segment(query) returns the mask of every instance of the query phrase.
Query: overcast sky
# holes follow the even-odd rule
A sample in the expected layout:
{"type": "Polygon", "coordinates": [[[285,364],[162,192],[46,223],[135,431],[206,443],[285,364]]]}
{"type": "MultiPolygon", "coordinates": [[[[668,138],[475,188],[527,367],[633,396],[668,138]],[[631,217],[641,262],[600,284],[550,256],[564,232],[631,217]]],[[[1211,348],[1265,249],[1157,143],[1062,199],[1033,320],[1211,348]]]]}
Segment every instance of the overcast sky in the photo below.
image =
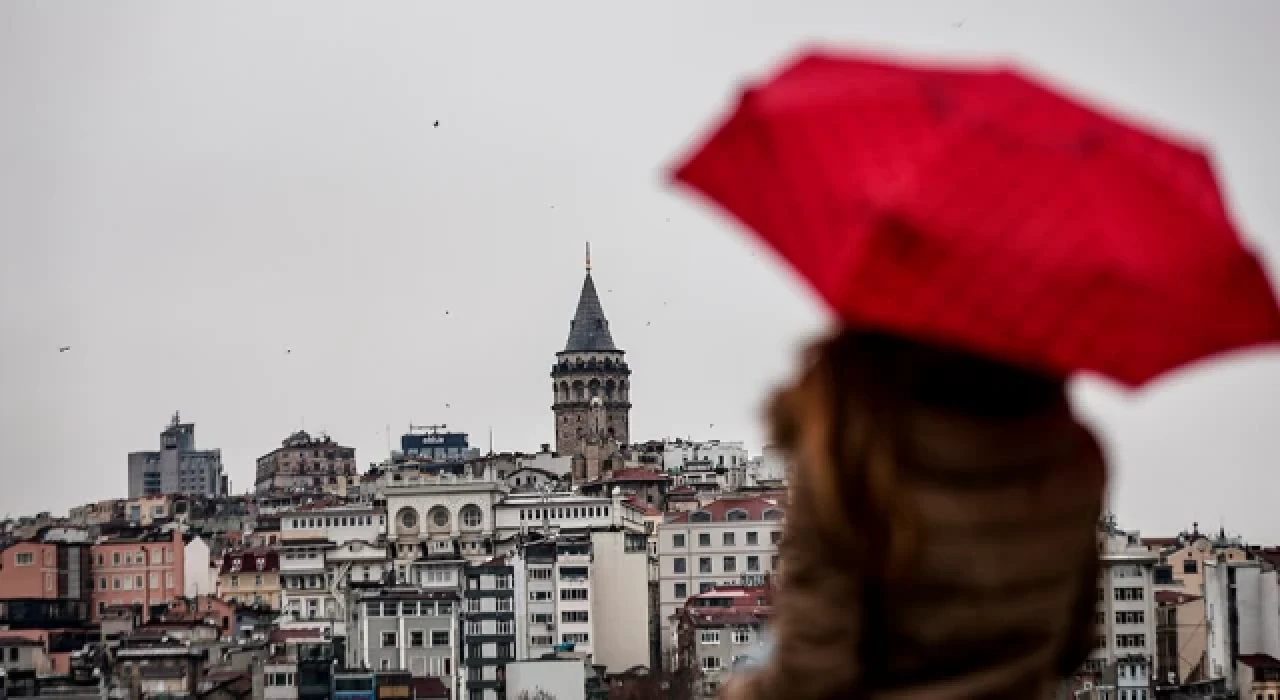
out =
{"type": "MultiPolygon", "coordinates": [[[[732,98],[736,80],[760,72],[802,44],[816,39],[947,55],[1014,57],[1130,111],[1211,142],[1241,226],[1280,271],[1280,84],[1279,3],[1269,0],[855,2],[850,0],[582,2],[436,2],[70,3],[7,0],[0,4],[0,469],[0,516],[126,495],[126,453],[158,447],[158,433],[175,410],[194,423],[199,446],[221,448],[236,491],[252,488],[253,460],[300,426],[355,446],[361,463],[379,460],[408,423],[445,423],[501,450],[534,450],[552,440],[550,364],[565,340],[582,278],[584,241],[591,240],[601,301],[634,371],[632,437],[690,436],[761,443],[760,401],[792,368],[794,350],[826,322],[812,297],[777,261],[696,200],[664,184],[664,169],[732,98]]],[[[1115,508],[1123,524],[1156,536],[1199,523],[1279,544],[1280,352],[1197,367],[1133,396],[1091,381],[1077,393],[1109,446],[1116,469],[1115,508]]]]}

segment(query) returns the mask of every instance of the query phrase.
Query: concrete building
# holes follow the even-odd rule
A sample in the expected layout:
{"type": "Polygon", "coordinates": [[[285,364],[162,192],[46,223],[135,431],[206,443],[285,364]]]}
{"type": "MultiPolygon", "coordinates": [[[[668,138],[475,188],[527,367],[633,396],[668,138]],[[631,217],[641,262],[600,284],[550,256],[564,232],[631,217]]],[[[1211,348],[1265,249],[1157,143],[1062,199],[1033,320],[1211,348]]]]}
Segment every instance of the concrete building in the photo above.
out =
{"type": "Polygon", "coordinates": [[[516,608],[513,566],[502,558],[496,558],[482,564],[467,567],[463,609],[464,629],[465,697],[477,700],[499,700],[504,697],[502,669],[516,658],[516,608]]]}
{"type": "Polygon", "coordinates": [[[88,542],[60,538],[55,528],[46,528],[30,539],[17,541],[0,550],[0,600],[25,599],[65,600],[87,602],[94,590],[90,549],[88,542]]]}
{"type": "Polygon", "coordinates": [[[160,434],[161,449],[157,451],[134,452],[128,455],[128,495],[130,499],[165,494],[189,494],[215,498],[229,493],[229,482],[224,474],[220,450],[199,450],[195,448],[194,423],[182,423],[179,414],[175,413],[171,422],[160,434]]]}
{"type": "Polygon", "coordinates": [[[1258,700],[1280,698],[1280,660],[1270,655],[1243,655],[1236,661],[1236,672],[1238,697],[1244,700],[1252,698],[1258,700]]]}
{"type": "Polygon", "coordinates": [[[1117,673],[1117,690],[1122,684],[1130,691],[1136,690],[1137,677],[1146,678],[1146,693],[1150,693],[1157,648],[1155,597],[1153,583],[1153,571],[1159,557],[1142,544],[1139,533],[1120,530],[1110,518],[1098,533],[1101,564],[1097,594],[1097,645],[1086,662],[1084,670],[1098,675],[1113,666],[1117,673]]]}
{"type": "Polygon", "coordinates": [[[701,493],[710,494],[714,497],[741,489],[746,483],[746,472],[749,460],[743,442],[725,442],[714,440],[702,442],[676,439],[667,441],[664,447],[663,463],[666,471],[676,479],[677,485],[688,486],[701,493]]]}
{"type": "Polygon", "coordinates": [[[425,554],[441,553],[451,555],[456,552],[472,563],[479,564],[494,557],[494,507],[505,495],[505,485],[488,474],[482,477],[443,475],[436,476],[411,472],[385,486],[385,500],[389,520],[387,534],[395,555],[398,576],[410,581],[409,565],[425,554]]]}
{"type": "Polygon", "coordinates": [[[385,540],[386,516],[383,510],[364,504],[308,507],[280,513],[280,546],[282,607],[285,617],[281,624],[287,628],[309,628],[318,626],[334,635],[345,636],[345,591],[351,581],[382,581],[388,571],[385,540]]]}
{"type": "Polygon", "coordinates": [[[786,486],[787,475],[786,459],[782,450],[775,446],[765,446],[761,456],[749,459],[745,472],[745,487],[777,488],[786,486]]]}
{"type": "Polygon", "coordinates": [[[93,574],[96,584],[92,596],[95,619],[111,605],[139,605],[148,612],[152,606],[164,605],[183,596],[185,589],[185,542],[181,531],[174,529],[170,531],[144,530],[104,538],[92,546],[93,574]]]}
{"type": "Polygon", "coordinates": [[[717,586],[763,584],[765,575],[777,571],[777,548],[783,533],[783,505],[776,499],[753,496],[719,499],[695,510],[668,514],[658,534],[658,572],[660,611],[664,652],[670,652],[675,639],[671,620],[691,596],[706,592],[717,586]]]}
{"type": "Polygon", "coordinates": [[[460,660],[458,644],[459,604],[457,593],[451,590],[424,590],[407,587],[387,587],[382,589],[354,590],[347,627],[350,632],[347,665],[353,668],[364,667],[380,671],[407,671],[418,677],[437,677],[449,688],[459,688],[456,675],[460,660]]]}
{"type": "Polygon", "coordinates": [[[281,601],[280,568],[279,552],[269,549],[252,549],[224,553],[219,573],[218,595],[225,600],[246,605],[263,606],[280,611],[281,601]]]}
{"type": "Polygon", "coordinates": [[[358,479],[355,450],[336,443],[327,434],[315,439],[304,431],[298,431],[283,440],[280,447],[258,458],[256,466],[255,491],[259,493],[294,490],[326,492],[345,497],[349,486],[354,486],[358,479]]]}
{"type": "Polygon", "coordinates": [[[556,354],[556,360],[551,369],[556,437],[556,453],[574,458],[574,479],[581,481],[596,479],[605,468],[615,463],[620,469],[622,462],[619,446],[629,442],[630,380],[631,371],[625,360],[625,352],[617,347],[611,334],[591,273],[589,247],[586,274],[565,348],[556,354]]]}
{"type": "Polygon", "coordinates": [[[633,533],[646,533],[645,512],[642,506],[624,499],[620,492],[611,496],[589,496],[578,493],[561,491],[537,493],[515,493],[508,495],[494,506],[495,535],[499,555],[511,551],[518,536],[533,532],[548,536],[560,533],[576,532],[583,533],[594,530],[614,528],[633,533]]]}
{"type": "Polygon", "coordinates": [[[1224,557],[1206,562],[1204,568],[1204,593],[1207,612],[1207,671],[1209,679],[1225,679],[1228,688],[1238,688],[1241,680],[1237,674],[1237,662],[1244,657],[1264,656],[1280,659],[1280,585],[1276,570],[1269,562],[1261,560],[1231,560],[1224,557]]]}
{"type": "Polygon", "coordinates": [[[692,596],[680,608],[674,617],[676,644],[675,666],[694,669],[701,674],[699,685],[695,690],[696,697],[715,698],[726,674],[735,667],[760,657],[764,648],[765,628],[772,615],[772,608],[768,589],[763,586],[725,586],[692,596]]]}

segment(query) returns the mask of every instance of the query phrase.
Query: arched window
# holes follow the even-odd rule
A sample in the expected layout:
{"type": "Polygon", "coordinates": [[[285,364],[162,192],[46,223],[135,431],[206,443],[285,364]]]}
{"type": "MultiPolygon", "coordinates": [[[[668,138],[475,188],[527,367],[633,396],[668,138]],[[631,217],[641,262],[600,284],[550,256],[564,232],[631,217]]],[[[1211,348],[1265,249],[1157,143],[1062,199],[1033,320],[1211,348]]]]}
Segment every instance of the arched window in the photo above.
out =
{"type": "Polygon", "coordinates": [[[690,513],[689,518],[690,522],[708,522],[712,521],[712,517],[710,513],[706,511],[697,511],[690,513]]]}
{"type": "Polygon", "coordinates": [[[479,528],[483,520],[483,514],[480,508],[473,504],[468,504],[461,509],[459,517],[463,526],[470,528],[479,528]]]}
{"type": "Polygon", "coordinates": [[[740,509],[731,509],[726,514],[726,521],[745,521],[749,519],[749,516],[746,510],[740,509]]]}
{"type": "Polygon", "coordinates": [[[416,510],[410,507],[400,509],[397,515],[397,521],[402,528],[408,530],[413,530],[417,529],[419,522],[419,517],[416,510]]]}
{"type": "Polygon", "coordinates": [[[450,515],[448,509],[442,506],[436,506],[431,508],[428,514],[429,522],[433,528],[448,528],[450,521],[450,515]]]}
{"type": "Polygon", "coordinates": [[[762,518],[765,520],[775,521],[783,519],[783,512],[780,510],[775,508],[764,511],[762,518]]]}

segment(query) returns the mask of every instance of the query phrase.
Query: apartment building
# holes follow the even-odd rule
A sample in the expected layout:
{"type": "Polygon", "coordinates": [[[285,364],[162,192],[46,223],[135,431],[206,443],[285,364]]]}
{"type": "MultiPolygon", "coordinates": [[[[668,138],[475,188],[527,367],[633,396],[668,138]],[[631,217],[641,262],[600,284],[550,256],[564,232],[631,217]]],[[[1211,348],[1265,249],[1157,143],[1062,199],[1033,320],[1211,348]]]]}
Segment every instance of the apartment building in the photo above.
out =
{"type": "Polygon", "coordinates": [[[256,467],[255,492],[262,493],[297,490],[330,493],[344,497],[349,487],[354,486],[359,480],[354,448],[343,446],[335,442],[326,434],[316,438],[304,431],[297,431],[283,440],[280,447],[258,458],[256,467]]]}
{"type": "Polygon", "coordinates": [[[1228,688],[1239,689],[1240,681],[1238,663],[1241,658],[1264,656],[1280,660],[1280,575],[1272,564],[1264,559],[1234,560],[1223,556],[1204,564],[1204,590],[1208,631],[1206,675],[1210,679],[1225,679],[1228,688]]]}
{"type": "Polygon", "coordinates": [[[110,536],[102,539],[92,546],[93,574],[96,584],[93,590],[93,613],[96,619],[111,605],[140,605],[148,611],[152,606],[164,605],[183,596],[185,591],[185,545],[182,532],[174,528],[170,531],[144,530],[110,536]]]}
{"type": "Polygon", "coordinates": [[[1143,545],[1137,532],[1122,531],[1109,522],[1099,534],[1101,567],[1097,590],[1097,644],[1085,665],[1086,671],[1096,674],[1115,667],[1117,679],[1117,690],[1124,689],[1131,700],[1145,700],[1150,697],[1150,684],[1157,652],[1156,612],[1152,572],[1160,557],[1143,545]]]}
{"type": "Polygon", "coordinates": [[[426,590],[391,586],[383,588],[372,588],[353,591],[353,602],[347,622],[350,631],[347,663],[352,668],[364,667],[379,671],[407,671],[415,676],[439,678],[448,688],[455,688],[460,658],[457,632],[459,623],[459,600],[456,592],[445,590],[426,590]]]}
{"type": "Polygon", "coordinates": [[[689,597],[675,615],[677,645],[676,666],[695,669],[700,675],[700,682],[694,693],[699,697],[715,698],[726,674],[738,665],[760,657],[764,648],[765,627],[772,614],[769,590],[763,586],[724,586],[689,597]]]}
{"type": "Polygon", "coordinates": [[[224,553],[219,572],[218,593],[221,598],[230,602],[279,610],[281,605],[280,564],[279,553],[271,549],[251,549],[224,553]]]}
{"type": "Polygon", "coordinates": [[[505,493],[505,483],[487,474],[480,477],[445,474],[436,475],[412,471],[396,472],[384,488],[385,499],[388,516],[387,536],[394,550],[398,577],[409,579],[409,564],[424,554],[451,554],[456,552],[472,564],[484,563],[497,554],[494,550],[494,508],[505,493]]]}
{"type": "Polygon", "coordinates": [[[160,435],[161,450],[136,452],[128,454],[128,495],[130,499],[165,494],[187,494],[215,498],[230,492],[229,480],[224,476],[220,449],[196,449],[193,423],[183,423],[176,412],[160,435]]]}
{"type": "Polygon", "coordinates": [[[516,661],[516,627],[517,603],[515,599],[514,570],[511,564],[502,558],[496,558],[487,562],[467,567],[463,599],[465,606],[462,612],[464,623],[463,645],[466,674],[464,681],[464,692],[468,700],[498,700],[504,697],[502,670],[508,662],[516,661]]]}
{"type": "Polygon", "coordinates": [[[765,576],[778,568],[777,548],[782,536],[784,511],[779,498],[750,497],[718,499],[691,511],[668,514],[658,534],[658,571],[659,599],[664,653],[670,653],[675,639],[671,619],[691,596],[706,592],[717,586],[763,584],[765,576]]]}

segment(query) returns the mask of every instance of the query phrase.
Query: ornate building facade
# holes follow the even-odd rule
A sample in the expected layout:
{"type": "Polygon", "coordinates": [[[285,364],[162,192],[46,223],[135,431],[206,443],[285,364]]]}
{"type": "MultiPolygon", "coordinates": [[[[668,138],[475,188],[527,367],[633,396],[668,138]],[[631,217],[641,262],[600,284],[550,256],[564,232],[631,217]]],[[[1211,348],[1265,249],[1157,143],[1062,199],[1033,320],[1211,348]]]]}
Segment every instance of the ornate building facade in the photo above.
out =
{"type": "Polygon", "coordinates": [[[573,457],[573,474],[575,481],[595,479],[621,461],[618,447],[629,443],[630,379],[631,371],[625,360],[625,352],[617,347],[612,337],[591,273],[590,255],[588,248],[586,276],[564,350],[557,353],[556,361],[551,370],[557,453],[573,457]]]}

